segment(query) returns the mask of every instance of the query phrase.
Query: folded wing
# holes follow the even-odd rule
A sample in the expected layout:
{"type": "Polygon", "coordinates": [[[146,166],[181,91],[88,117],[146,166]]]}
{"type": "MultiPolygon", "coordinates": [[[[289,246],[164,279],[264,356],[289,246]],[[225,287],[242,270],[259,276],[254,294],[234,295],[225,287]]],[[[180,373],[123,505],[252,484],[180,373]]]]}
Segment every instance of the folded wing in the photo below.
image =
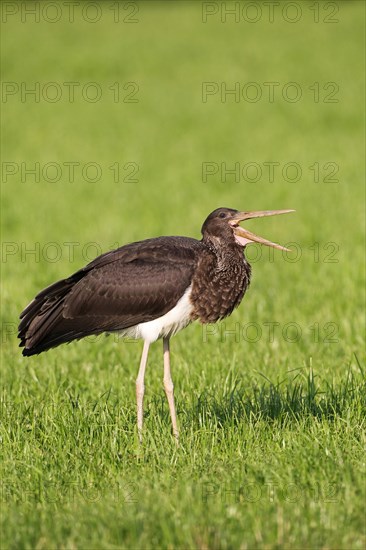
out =
{"type": "Polygon", "coordinates": [[[128,245],[99,257],[85,267],[68,278],[57,282],[40,292],[20,316],[19,335],[23,349],[23,355],[32,355],[85,336],[126,329],[137,324],[158,318],[174,307],[190,284],[197,259],[197,253],[203,245],[198,240],[182,237],[162,237],[128,245]]]}

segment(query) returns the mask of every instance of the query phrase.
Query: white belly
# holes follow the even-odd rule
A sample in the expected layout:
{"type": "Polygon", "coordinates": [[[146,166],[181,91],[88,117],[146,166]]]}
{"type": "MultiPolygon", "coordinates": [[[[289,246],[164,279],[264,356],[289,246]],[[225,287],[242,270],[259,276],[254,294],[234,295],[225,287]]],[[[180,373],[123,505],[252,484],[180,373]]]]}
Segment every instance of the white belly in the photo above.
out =
{"type": "Polygon", "coordinates": [[[145,322],[128,328],[120,332],[121,336],[126,336],[132,338],[141,338],[151,343],[161,337],[172,336],[185,327],[191,322],[192,305],[190,301],[191,287],[188,287],[186,291],[174,308],[169,311],[164,315],[152,321],[145,322]]]}

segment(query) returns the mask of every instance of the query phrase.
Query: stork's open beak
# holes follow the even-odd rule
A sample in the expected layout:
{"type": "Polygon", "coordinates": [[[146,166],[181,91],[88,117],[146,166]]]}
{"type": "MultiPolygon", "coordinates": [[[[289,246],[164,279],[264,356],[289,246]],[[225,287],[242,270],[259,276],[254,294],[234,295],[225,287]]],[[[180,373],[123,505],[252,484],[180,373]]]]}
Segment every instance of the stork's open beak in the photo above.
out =
{"type": "Polygon", "coordinates": [[[269,211],[243,212],[239,212],[229,223],[233,226],[235,238],[240,246],[245,246],[250,243],[257,242],[281,250],[286,251],[290,251],[290,250],[276,243],[274,243],[261,237],[256,235],[249,231],[239,226],[239,223],[245,220],[255,218],[290,213],[295,211],[293,210],[273,210],[269,211]]]}

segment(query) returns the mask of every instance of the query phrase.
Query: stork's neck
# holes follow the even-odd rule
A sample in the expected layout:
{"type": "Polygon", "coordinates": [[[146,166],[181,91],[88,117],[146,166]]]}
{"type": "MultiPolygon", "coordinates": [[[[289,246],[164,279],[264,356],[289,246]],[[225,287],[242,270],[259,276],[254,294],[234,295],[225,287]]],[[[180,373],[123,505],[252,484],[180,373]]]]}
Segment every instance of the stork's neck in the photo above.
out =
{"type": "Polygon", "coordinates": [[[243,250],[235,241],[229,241],[215,237],[210,236],[202,239],[203,244],[214,254],[217,260],[217,268],[220,270],[225,270],[234,263],[241,265],[245,265],[250,271],[250,266],[244,255],[243,250]]]}
{"type": "Polygon", "coordinates": [[[208,239],[202,238],[203,249],[192,279],[192,288],[190,299],[193,305],[192,319],[198,319],[203,323],[212,323],[227,316],[239,305],[250,282],[251,268],[244,256],[242,248],[234,243],[211,237],[208,239]]]}

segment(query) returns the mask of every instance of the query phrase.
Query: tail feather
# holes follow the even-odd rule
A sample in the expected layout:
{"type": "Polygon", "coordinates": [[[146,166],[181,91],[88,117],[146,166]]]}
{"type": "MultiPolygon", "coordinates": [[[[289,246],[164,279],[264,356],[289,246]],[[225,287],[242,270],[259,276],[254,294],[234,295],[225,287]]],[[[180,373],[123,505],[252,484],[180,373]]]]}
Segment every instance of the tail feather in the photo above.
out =
{"type": "Polygon", "coordinates": [[[80,324],[77,320],[69,319],[65,319],[63,315],[63,310],[65,299],[74,285],[80,280],[80,276],[74,276],[67,279],[61,280],[41,291],[29,305],[24,310],[20,316],[20,320],[18,337],[20,338],[20,347],[23,347],[22,355],[28,356],[38,354],[51,348],[84,336],[94,333],[93,328],[86,326],[83,322],[83,330],[81,330],[80,324]]]}

